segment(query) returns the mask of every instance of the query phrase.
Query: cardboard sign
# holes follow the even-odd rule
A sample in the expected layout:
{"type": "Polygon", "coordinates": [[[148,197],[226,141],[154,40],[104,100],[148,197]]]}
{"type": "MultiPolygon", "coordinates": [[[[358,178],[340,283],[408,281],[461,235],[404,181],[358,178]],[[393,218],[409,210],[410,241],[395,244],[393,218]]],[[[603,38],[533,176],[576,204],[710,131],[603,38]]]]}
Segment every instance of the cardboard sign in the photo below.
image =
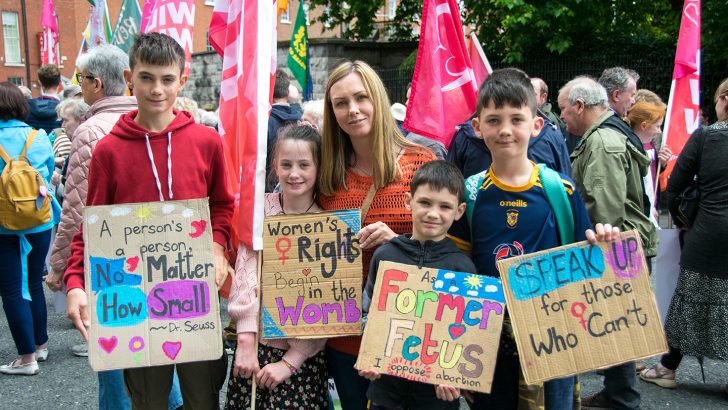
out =
{"type": "Polygon", "coordinates": [[[358,209],[310,214],[266,217],[263,228],[262,323],[262,336],[269,339],[294,337],[301,338],[311,337],[316,338],[361,334],[362,253],[355,235],[360,229],[360,214],[358,209]]]}
{"type": "Polygon", "coordinates": [[[218,359],[222,353],[222,339],[215,273],[213,246],[208,202],[207,198],[194,200],[141,203],[85,207],[84,212],[85,280],[91,326],[89,330],[89,362],[95,371],[139,367],[218,359]]]}
{"type": "Polygon", "coordinates": [[[586,241],[566,246],[498,261],[497,265],[503,279],[509,313],[511,318],[518,348],[520,361],[526,380],[529,384],[652,356],[667,351],[667,344],[652,290],[639,234],[635,231],[621,233],[617,241],[591,246],[586,241]]]}
{"type": "Polygon", "coordinates": [[[379,267],[358,359],[355,365],[356,369],[374,369],[381,373],[430,384],[447,384],[452,386],[486,393],[490,392],[505,309],[505,301],[500,279],[473,274],[426,268],[384,261],[379,267]]]}

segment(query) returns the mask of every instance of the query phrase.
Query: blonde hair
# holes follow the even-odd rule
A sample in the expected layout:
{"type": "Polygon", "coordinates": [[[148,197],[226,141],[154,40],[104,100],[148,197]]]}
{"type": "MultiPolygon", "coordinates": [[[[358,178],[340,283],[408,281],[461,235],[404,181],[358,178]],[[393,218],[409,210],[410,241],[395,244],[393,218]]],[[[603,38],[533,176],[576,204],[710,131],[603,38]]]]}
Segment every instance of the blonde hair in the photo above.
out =
{"type": "Polygon", "coordinates": [[[340,127],[335,116],[330,94],[332,86],[345,77],[354,73],[360,76],[366,92],[373,106],[372,126],[370,140],[373,161],[373,172],[374,186],[379,189],[396,180],[400,173],[397,157],[401,148],[415,146],[402,136],[390,111],[390,101],[381,79],[368,64],[358,60],[344,62],[332,70],[328,76],[324,100],[324,115],[322,138],[321,163],[326,165],[319,170],[319,189],[325,195],[333,195],[340,187],[346,189],[345,178],[347,168],[354,165],[352,159],[354,152],[350,138],[340,127]]]}
{"type": "Polygon", "coordinates": [[[641,101],[633,105],[628,112],[626,120],[627,122],[633,130],[640,125],[644,123],[648,125],[653,125],[662,121],[665,117],[666,111],[664,104],[660,105],[649,102],[641,101]]]}
{"type": "Polygon", "coordinates": [[[640,102],[644,102],[651,103],[658,106],[666,106],[662,100],[657,94],[650,90],[644,89],[638,89],[635,95],[635,101],[636,103],[640,102]]]}

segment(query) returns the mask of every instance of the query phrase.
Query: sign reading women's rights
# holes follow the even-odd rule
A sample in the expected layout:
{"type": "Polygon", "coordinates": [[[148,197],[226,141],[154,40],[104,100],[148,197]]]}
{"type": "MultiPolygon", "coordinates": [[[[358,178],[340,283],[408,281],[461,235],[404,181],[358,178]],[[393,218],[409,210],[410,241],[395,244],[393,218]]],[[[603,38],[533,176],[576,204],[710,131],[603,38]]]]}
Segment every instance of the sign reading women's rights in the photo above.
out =
{"type": "Polygon", "coordinates": [[[452,386],[486,393],[490,392],[505,309],[503,290],[499,279],[479,275],[413,266],[391,262],[381,262],[378,271],[358,359],[355,365],[355,369],[373,369],[381,373],[430,384],[447,384],[452,386]]]}
{"type": "Polygon", "coordinates": [[[360,212],[356,209],[350,210],[298,215],[283,215],[266,217],[263,230],[262,323],[262,334],[264,338],[313,337],[317,338],[361,334],[361,303],[362,273],[361,250],[355,235],[360,229],[360,212]]]}
{"type": "Polygon", "coordinates": [[[193,200],[125,204],[86,207],[84,211],[85,279],[91,325],[89,332],[89,362],[95,371],[171,364],[219,358],[222,353],[222,340],[208,199],[193,200]]]}
{"type": "Polygon", "coordinates": [[[592,246],[585,241],[536,253],[514,257],[496,262],[503,279],[508,307],[517,343],[521,365],[526,381],[530,384],[656,355],[667,351],[666,340],[650,284],[648,271],[639,235],[636,231],[622,232],[617,240],[592,246]]]}

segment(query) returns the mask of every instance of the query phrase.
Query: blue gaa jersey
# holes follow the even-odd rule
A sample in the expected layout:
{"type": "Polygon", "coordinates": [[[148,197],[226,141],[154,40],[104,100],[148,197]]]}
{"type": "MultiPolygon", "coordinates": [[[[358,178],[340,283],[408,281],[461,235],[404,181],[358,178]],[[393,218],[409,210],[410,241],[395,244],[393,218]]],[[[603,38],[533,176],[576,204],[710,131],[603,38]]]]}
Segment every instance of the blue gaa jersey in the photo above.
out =
{"type": "MultiPolygon", "coordinates": [[[[530,181],[524,186],[510,186],[500,181],[489,168],[486,173],[483,182],[478,191],[472,215],[472,235],[466,215],[454,224],[449,233],[461,249],[471,251],[473,260],[479,274],[500,277],[495,261],[502,259],[561,246],[556,224],[556,220],[540,181],[537,167],[534,163],[530,181]]],[[[585,240],[585,230],[592,228],[585,206],[571,179],[560,174],[571,205],[575,221],[575,236],[577,241],[585,240]]]]}

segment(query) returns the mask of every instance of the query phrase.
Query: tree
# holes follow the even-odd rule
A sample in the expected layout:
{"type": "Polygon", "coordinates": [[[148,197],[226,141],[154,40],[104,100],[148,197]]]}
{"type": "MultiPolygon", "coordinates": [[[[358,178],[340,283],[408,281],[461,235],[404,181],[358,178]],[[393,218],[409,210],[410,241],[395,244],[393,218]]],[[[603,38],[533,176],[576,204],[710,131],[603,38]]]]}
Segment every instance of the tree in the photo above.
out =
{"type": "MultiPolygon", "coordinates": [[[[623,0],[601,1],[573,0],[460,0],[463,22],[474,27],[480,39],[485,42],[489,55],[509,63],[523,61],[527,55],[544,51],[560,54],[573,50],[588,51],[610,44],[664,42],[674,41],[679,25],[679,13],[683,5],[677,0],[623,0]]],[[[413,40],[413,30],[419,18],[422,6],[422,0],[399,0],[395,19],[385,24],[376,21],[377,10],[385,6],[385,0],[361,0],[346,2],[327,0],[311,0],[312,5],[325,6],[324,11],[318,20],[333,25],[344,25],[344,37],[354,39],[377,38],[386,31],[394,40],[413,40]]]]}

